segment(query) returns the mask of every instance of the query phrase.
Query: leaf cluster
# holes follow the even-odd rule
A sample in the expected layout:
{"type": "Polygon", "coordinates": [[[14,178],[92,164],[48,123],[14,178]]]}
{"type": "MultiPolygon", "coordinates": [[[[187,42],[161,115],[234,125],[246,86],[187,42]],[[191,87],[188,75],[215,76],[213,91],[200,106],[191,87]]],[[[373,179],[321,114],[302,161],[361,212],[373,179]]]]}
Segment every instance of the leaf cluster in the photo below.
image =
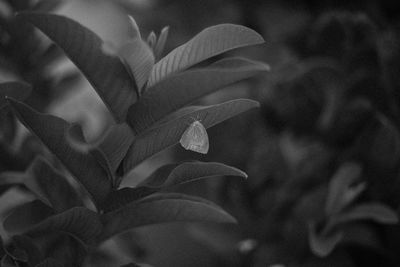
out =
{"type": "Polygon", "coordinates": [[[121,182],[135,166],[168,147],[176,144],[187,127],[195,117],[208,128],[259,105],[255,100],[238,99],[210,106],[189,106],[200,98],[228,85],[269,70],[265,64],[242,58],[227,58],[202,68],[196,68],[195,65],[209,58],[235,48],[263,43],[263,38],[251,29],[239,25],[223,24],[205,29],[188,42],[160,58],[169,30],[163,30],[158,38],[153,33],[144,41],[132,17],[132,38],[119,48],[110,50],[96,33],[67,17],[40,12],[21,12],[16,16],[22,25],[32,25],[49,37],[71,60],[85,76],[109,109],[115,121],[96,143],[87,143],[80,125],[68,122],[58,117],[40,112],[22,101],[30,88],[22,83],[1,84],[2,105],[11,109],[23,125],[31,131],[63,165],[67,171],[56,168],[44,157],[37,157],[24,172],[9,171],[1,174],[0,184],[5,190],[13,186],[18,186],[33,196],[34,200],[13,208],[3,223],[5,230],[13,236],[5,247],[1,266],[82,266],[85,255],[95,250],[100,243],[118,234],[139,226],[178,221],[196,221],[226,223],[234,223],[235,219],[215,204],[205,199],[177,193],[164,193],[163,190],[177,185],[215,176],[236,176],[246,178],[246,174],[238,169],[217,162],[183,162],[162,166],[136,187],[120,187],[121,182]],[[67,180],[69,173],[84,191],[82,196],[67,180]],[[88,205],[85,195],[94,206],[88,205]]]}

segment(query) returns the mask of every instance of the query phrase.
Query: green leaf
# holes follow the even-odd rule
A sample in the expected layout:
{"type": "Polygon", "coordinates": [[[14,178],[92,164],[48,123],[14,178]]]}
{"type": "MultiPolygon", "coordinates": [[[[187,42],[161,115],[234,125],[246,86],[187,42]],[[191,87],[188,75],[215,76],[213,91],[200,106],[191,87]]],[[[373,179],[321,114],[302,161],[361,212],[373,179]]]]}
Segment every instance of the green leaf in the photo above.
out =
{"type": "Polygon", "coordinates": [[[350,187],[361,174],[361,170],[360,166],[354,163],[345,163],[339,168],[331,179],[329,185],[329,190],[326,203],[325,210],[326,215],[331,215],[335,214],[339,212],[354,200],[364,189],[364,185],[356,186],[353,191],[350,187]]]}
{"type": "Polygon", "coordinates": [[[139,101],[132,105],[129,109],[127,119],[134,132],[138,134],[151,126],[169,114],[189,104],[206,95],[231,84],[268,70],[265,64],[241,58],[229,58],[205,68],[199,69],[195,69],[172,75],[156,84],[152,87],[148,88],[139,101]]]}
{"type": "Polygon", "coordinates": [[[95,243],[98,237],[102,232],[102,224],[99,217],[97,213],[90,210],[84,207],[76,207],[62,213],[51,216],[39,223],[29,230],[26,234],[30,236],[39,236],[47,234],[53,232],[57,232],[66,233],[80,241],[85,244],[90,245],[95,243]]]}
{"type": "Polygon", "coordinates": [[[136,187],[132,188],[124,188],[110,193],[104,205],[104,211],[107,212],[117,209],[127,204],[157,192],[166,188],[215,176],[237,176],[247,178],[247,175],[243,172],[235,168],[220,163],[208,162],[187,162],[179,165],[177,164],[169,164],[161,167],[136,187]]]}
{"type": "Polygon", "coordinates": [[[255,101],[246,99],[238,99],[216,105],[200,107],[193,109],[184,108],[170,115],[171,120],[165,119],[165,122],[160,123],[136,136],[123,162],[124,169],[124,173],[126,173],[132,168],[144,160],[174,144],[178,143],[182,135],[189,125],[195,120],[199,120],[206,129],[248,110],[259,106],[259,103],[255,101]]]}
{"type": "Polygon", "coordinates": [[[339,224],[346,223],[358,220],[371,220],[378,223],[387,224],[396,224],[399,220],[398,216],[396,212],[390,208],[382,204],[378,203],[367,203],[365,204],[360,204],[354,207],[347,211],[343,212],[339,214],[333,218],[334,224],[339,224]]]}
{"type": "Polygon", "coordinates": [[[153,69],[149,81],[149,87],[157,83],[172,73],[186,69],[196,64],[209,58],[233,49],[246,46],[260,44],[264,42],[264,39],[256,32],[246,27],[232,24],[222,24],[206,28],[186,43],[176,48],[158,62],[153,69]]]}
{"type": "Polygon", "coordinates": [[[77,206],[83,206],[82,202],[77,193],[67,181],[64,175],[55,170],[45,159],[39,156],[33,162],[29,168],[28,173],[25,179],[24,184],[33,192],[45,203],[53,207],[56,212],[62,212],[70,208],[77,206]]]}
{"type": "Polygon", "coordinates": [[[309,228],[309,239],[311,251],[316,255],[321,257],[325,257],[329,255],[334,249],[339,242],[343,239],[343,232],[334,232],[327,235],[317,234],[315,224],[311,224],[309,228]]]}
{"type": "Polygon", "coordinates": [[[98,140],[93,143],[87,143],[83,138],[83,134],[80,125],[75,124],[71,124],[69,129],[67,131],[66,138],[71,146],[85,154],[90,154],[97,159],[98,162],[114,181],[114,186],[117,187],[119,182],[115,180],[116,172],[122,160],[125,156],[134,139],[134,135],[130,127],[125,123],[113,125],[106,130],[98,140]]]}
{"type": "Polygon", "coordinates": [[[126,154],[128,150],[134,139],[134,135],[130,127],[125,123],[122,124],[112,125],[104,139],[99,142],[99,149],[103,152],[107,159],[110,165],[112,172],[116,173],[116,171],[126,154]]]}
{"type": "Polygon", "coordinates": [[[157,39],[157,37],[155,33],[153,32],[155,31],[151,31],[146,41],[151,49],[154,51],[156,45],[157,39]]]}
{"type": "Polygon", "coordinates": [[[161,31],[160,35],[154,48],[154,54],[156,59],[160,59],[164,50],[168,35],[169,31],[169,27],[167,26],[161,30],[161,31]]]}
{"type": "Polygon", "coordinates": [[[34,200],[34,201],[23,204],[13,209],[9,215],[4,219],[3,226],[6,231],[10,233],[20,233],[24,232],[35,225],[44,220],[48,217],[54,214],[54,212],[52,208],[46,205],[42,202],[38,200],[34,200]]]}
{"type": "Polygon", "coordinates": [[[104,43],[94,32],[74,21],[66,17],[53,14],[45,14],[30,12],[21,12],[18,17],[31,23],[39,29],[57,44],[61,47],[74,64],[80,69],[92,85],[118,122],[125,122],[126,113],[129,107],[138,99],[135,90],[135,85],[124,65],[118,57],[109,53],[105,53],[102,48],[104,43]]]}
{"type": "Polygon", "coordinates": [[[129,22],[130,28],[130,37],[133,39],[137,38],[141,39],[141,36],[139,28],[135,20],[132,16],[128,15],[129,22]]]}
{"type": "Polygon", "coordinates": [[[32,88],[29,84],[21,82],[3,82],[5,83],[0,83],[0,109],[1,109],[6,105],[6,101],[5,97],[11,97],[13,98],[21,101],[25,99],[30,95],[32,88]]]}
{"type": "Polygon", "coordinates": [[[70,128],[70,124],[60,118],[51,115],[40,113],[32,109],[28,106],[20,102],[10,99],[9,103],[23,124],[29,129],[52,151],[89,193],[96,204],[101,203],[109,192],[112,190],[112,181],[103,168],[91,154],[86,154],[79,151],[72,147],[66,139],[66,131],[70,128]]]}
{"type": "Polygon", "coordinates": [[[244,178],[248,178],[247,177],[246,173],[238,169],[221,163],[213,162],[186,162],[177,166],[169,173],[163,173],[157,170],[148,178],[141,182],[138,186],[143,186],[159,188],[164,187],[168,187],[186,183],[215,176],[236,176],[244,178]]]}
{"type": "Polygon", "coordinates": [[[129,187],[125,187],[115,191],[111,192],[107,198],[104,202],[102,206],[104,212],[109,212],[120,208],[130,203],[135,201],[146,197],[157,192],[159,190],[155,188],[143,187],[137,187],[133,188],[129,187]]]}
{"type": "Polygon", "coordinates": [[[196,221],[222,223],[233,223],[237,221],[230,215],[214,204],[206,200],[181,194],[158,194],[144,198],[139,201],[131,203],[117,210],[102,215],[102,220],[104,224],[104,229],[102,239],[106,239],[112,236],[130,229],[142,226],[162,223],[175,222],[192,222],[196,221]]]}
{"type": "Polygon", "coordinates": [[[145,85],[147,82],[154,64],[155,60],[153,52],[146,42],[145,42],[139,38],[137,38],[127,42],[118,50],[118,54],[128,67],[129,70],[136,83],[138,90],[139,94],[141,94],[145,85]]]}
{"type": "MultiPolygon", "coordinates": [[[[71,123],[66,131],[65,137],[70,146],[77,151],[83,154],[87,155],[89,154],[95,158],[99,164],[108,175],[113,182],[114,178],[114,174],[111,169],[111,165],[103,151],[98,148],[100,141],[97,141],[93,143],[87,143],[84,137],[82,129],[80,125],[75,123],[71,123]]],[[[100,140],[104,139],[105,134],[99,138],[100,140]]]]}

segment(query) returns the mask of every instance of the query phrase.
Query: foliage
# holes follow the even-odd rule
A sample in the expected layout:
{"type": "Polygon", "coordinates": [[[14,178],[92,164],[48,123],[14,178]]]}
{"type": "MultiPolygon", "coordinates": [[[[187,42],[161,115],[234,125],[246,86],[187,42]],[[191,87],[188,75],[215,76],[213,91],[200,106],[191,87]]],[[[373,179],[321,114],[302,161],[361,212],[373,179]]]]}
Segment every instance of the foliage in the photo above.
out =
{"type": "Polygon", "coordinates": [[[0,75],[2,84],[1,89],[1,109],[0,120],[2,131],[1,135],[0,148],[1,160],[0,167],[1,171],[12,170],[24,171],[37,153],[44,153],[33,136],[30,136],[23,140],[23,144],[17,152],[12,145],[17,141],[17,124],[14,116],[5,105],[4,95],[8,95],[18,100],[24,100],[36,109],[44,110],[58,98],[62,97],[66,89],[74,85],[78,77],[78,72],[64,72],[63,74],[55,75],[48,66],[53,66],[63,58],[58,48],[54,45],[43,43],[40,37],[32,26],[22,22],[13,15],[16,12],[25,10],[49,11],[59,6],[62,1],[35,1],[22,0],[20,1],[2,1],[0,19],[0,35],[1,43],[0,54],[1,58],[0,75]]]}
{"type": "MultiPolygon", "coordinates": [[[[185,162],[163,166],[137,187],[120,187],[121,182],[134,167],[155,154],[176,143],[193,118],[200,120],[208,128],[259,105],[255,100],[239,99],[209,106],[187,106],[202,97],[226,86],[268,70],[265,64],[241,58],[228,58],[200,68],[195,65],[221,53],[240,47],[263,43],[262,37],[249,28],[231,24],[225,24],[207,28],[185,44],[177,48],[164,58],[159,59],[167,38],[167,30],[162,31],[161,35],[142,40],[138,27],[132,18],[132,39],[113,51],[91,30],[64,16],[34,11],[22,11],[17,16],[18,24],[30,29],[32,25],[44,33],[61,49],[86,77],[113,115],[115,122],[97,143],[87,143],[80,125],[70,123],[58,117],[39,111],[23,101],[26,97],[27,86],[22,83],[1,83],[2,108],[10,109],[24,126],[29,129],[62,164],[66,169],[56,166],[44,156],[34,158],[26,171],[10,170],[1,174],[2,193],[12,187],[22,188],[33,200],[11,209],[3,224],[6,231],[11,235],[2,252],[2,266],[83,266],[86,256],[98,252],[97,247],[109,238],[136,227],[167,222],[184,221],[198,221],[220,223],[235,223],[235,219],[215,204],[205,199],[184,194],[162,192],[167,188],[205,178],[220,176],[248,177],[244,172],[224,164],[211,162],[185,162]],[[82,193],[78,193],[67,178],[69,174],[79,183],[82,193]]],[[[124,266],[137,266],[133,263],[124,266]]]]}
{"type": "MultiPolygon", "coordinates": [[[[398,76],[393,75],[392,71],[398,68],[398,29],[389,24],[378,27],[366,14],[334,11],[323,13],[311,20],[286,40],[288,54],[295,53],[294,58],[266,78],[262,86],[269,85],[271,89],[268,93],[260,92],[262,112],[258,118],[260,126],[255,126],[251,133],[242,131],[237,138],[243,140],[251,135],[253,141],[248,141],[241,147],[247,149],[247,159],[232,156],[230,162],[238,166],[245,166],[250,178],[247,184],[239,185],[234,181],[227,180],[216,184],[216,195],[229,211],[244,222],[239,233],[214,227],[192,229],[194,238],[211,249],[219,252],[220,260],[219,266],[268,266],[276,264],[287,266],[396,266],[400,263],[396,250],[398,243],[399,169],[399,99],[396,92],[398,76]],[[254,245],[245,250],[242,246],[248,239],[254,245]],[[219,239],[214,238],[216,231],[220,235],[219,239]]],[[[229,131],[237,127],[227,123],[222,126],[229,131]]],[[[244,119],[241,126],[247,130],[250,124],[244,119]]],[[[217,160],[223,157],[217,153],[212,157],[217,160]]],[[[224,145],[223,137],[215,141],[224,145]]]]}

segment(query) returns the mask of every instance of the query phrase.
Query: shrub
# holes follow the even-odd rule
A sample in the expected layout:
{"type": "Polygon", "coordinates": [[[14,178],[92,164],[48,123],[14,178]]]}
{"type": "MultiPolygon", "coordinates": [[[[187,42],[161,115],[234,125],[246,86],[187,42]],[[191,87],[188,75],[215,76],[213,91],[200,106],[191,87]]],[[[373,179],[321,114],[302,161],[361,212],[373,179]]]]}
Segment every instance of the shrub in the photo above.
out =
{"type": "Polygon", "coordinates": [[[17,17],[21,25],[31,24],[40,30],[58,45],[87,78],[114,117],[115,122],[95,144],[87,144],[80,125],[71,123],[52,115],[41,113],[22,101],[27,93],[22,83],[0,85],[2,99],[1,106],[7,105],[24,125],[39,139],[66,168],[84,189],[83,195],[78,193],[66,179],[67,172],[56,168],[43,156],[36,157],[24,172],[2,172],[0,183],[5,187],[19,186],[35,197],[32,201],[13,208],[3,223],[5,229],[11,236],[1,253],[2,263],[8,266],[82,266],[87,255],[98,253],[96,247],[104,241],[118,234],[139,226],[176,221],[198,221],[224,223],[234,223],[235,219],[216,205],[204,199],[179,193],[166,193],[161,190],[184,183],[215,176],[231,176],[248,177],[245,173],[235,168],[220,163],[191,161],[164,165],[135,187],[120,187],[121,182],[135,166],[159,152],[177,143],[188,126],[195,120],[199,120],[206,129],[241,113],[259,106],[255,100],[239,99],[209,106],[189,106],[197,100],[225,86],[268,70],[265,64],[238,57],[228,58],[213,62],[204,67],[196,67],[197,64],[231,49],[263,43],[262,37],[246,27],[229,24],[218,25],[205,29],[188,42],[161,58],[168,32],[166,27],[158,38],[153,32],[146,40],[142,39],[138,27],[132,18],[132,38],[121,47],[116,49],[109,48],[95,33],[67,17],[37,12],[21,12],[17,17]]]}

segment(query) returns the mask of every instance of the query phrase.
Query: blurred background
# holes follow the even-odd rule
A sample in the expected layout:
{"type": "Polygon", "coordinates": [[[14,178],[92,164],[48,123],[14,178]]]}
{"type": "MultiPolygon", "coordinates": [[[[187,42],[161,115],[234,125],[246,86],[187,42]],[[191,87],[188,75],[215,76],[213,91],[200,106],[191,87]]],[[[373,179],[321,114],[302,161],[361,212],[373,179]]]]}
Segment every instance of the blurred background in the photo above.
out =
{"type": "MultiPolygon", "coordinates": [[[[252,28],[263,36],[267,43],[258,46],[236,50],[230,53],[265,62],[272,67],[269,73],[240,82],[202,99],[202,103],[216,103],[239,97],[255,99],[261,103],[261,108],[236,117],[209,130],[210,150],[207,155],[199,155],[176,146],[160,153],[133,170],[123,185],[135,185],[158,167],[166,163],[186,159],[222,162],[243,169],[250,177],[245,181],[230,177],[210,179],[179,187],[175,190],[205,197],[216,202],[238,219],[238,225],[173,224],[140,228],[106,242],[88,262],[92,266],[109,266],[111,259],[124,263],[132,259],[155,266],[211,266],[341,266],[400,266],[400,230],[392,218],[398,214],[400,201],[399,161],[400,157],[400,9],[395,1],[328,1],[194,0],[67,0],[50,11],[71,17],[94,31],[112,45],[119,46],[130,37],[128,14],[134,17],[144,37],[152,31],[159,33],[164,26],[171,26],[165,53],[185,42],[206,27],[221,23],[236,23],[252,28]]],[[[30,72],[23,51],[6,50],[7,39],[2,35],[0,79],[4,81],[20,78],[34,85],[35,93],[27,102],[35,108],[83,125],[86,138],[94,141],[112,121],[104,105],[89,84],[59,51],[51,60],[41,54],[42,64],[30,72]]],[[[23,139],[17,147],[21,151],[33,151],[0,166],[2,170],[23,170],[35,153],[46,153],[36,142],[23,139]]],[[[11,135],[27,135],[20,126],[15,133],[2,132],[0,138],[3,144],[11,135]]],[[[1,208],[15,199],[15,193],[9,192],[1,197],[1,208]]],[[[5,1],[0,1],[1,20],[12,12],[5,1]]],[[[1,144],[2,161],[10,152],[6,145],[1,144]]],[[[11,120],[1,117],[0,124],[7,125],[11,120]]]]}

